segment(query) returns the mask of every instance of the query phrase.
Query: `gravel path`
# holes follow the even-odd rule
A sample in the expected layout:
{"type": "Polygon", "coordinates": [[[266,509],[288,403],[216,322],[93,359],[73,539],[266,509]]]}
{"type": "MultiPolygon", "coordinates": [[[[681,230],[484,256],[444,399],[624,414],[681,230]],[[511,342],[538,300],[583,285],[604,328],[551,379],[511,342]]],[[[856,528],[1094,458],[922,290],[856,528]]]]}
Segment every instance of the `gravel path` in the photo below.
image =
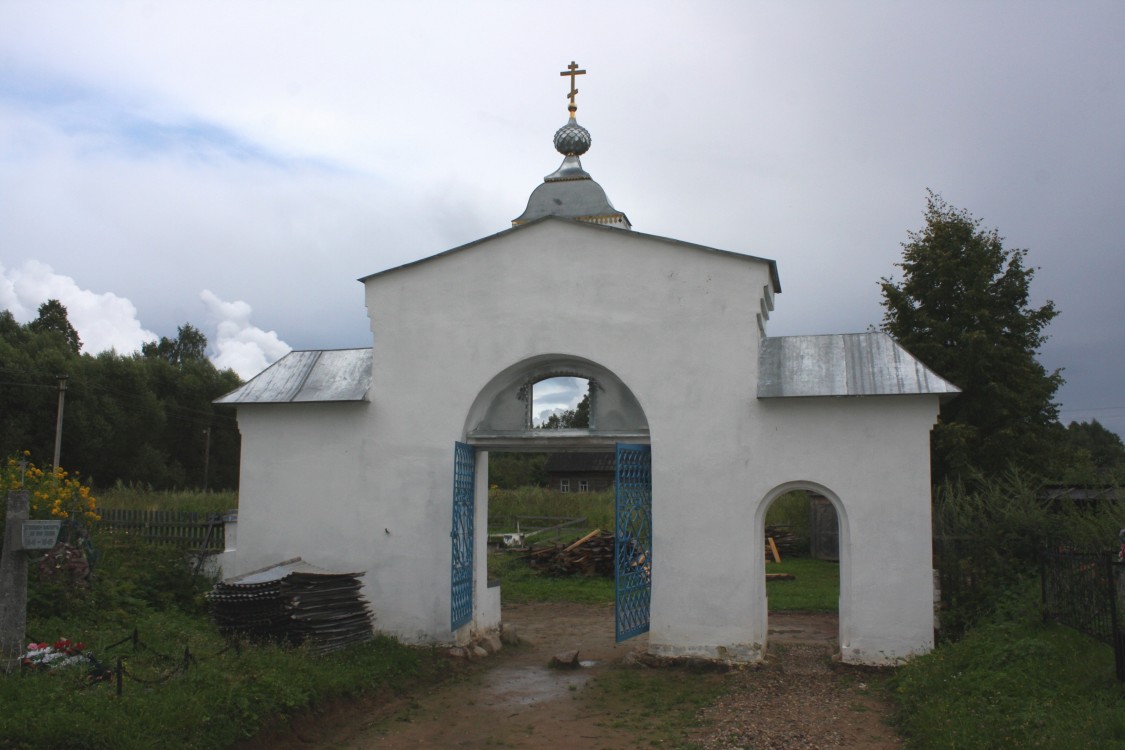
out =
{"type": "MultiPolygon", "coordinates": [[[[516,627],[524,644],[470,664],[462,677],[399,697],[375,696],[341,703],[293,721],[286,732],[256,738],[242,750],[395,750],[401,748],[588,748],[592,750],[632,750],[639,746],[637,736],[616,723],[612,707],[578,699],[589,681],[645,646],[645,635],[621,645],[613,642],[613,606],[561,604],[536,604],[505,607],[504,618],[516,627]],[[546,667],[552,655],[572,648],[580,652],[584,667],[576,671],[560,671],[546,667]]],[[[726,673],[724,696],[700,712],[701,727],[686,738],[702,748],[755,750],[856,748],[860,750],[884,750],[901,746],[886,720],[890,710],[866,684],[871,672],[832,663],[836,629],[835,615],[783,615],[770,617],[771,654],[766,663],[726,673]]]]}
{"type": "Polygon", "coordinates": [[[863,671],[832,664],[828,649],[821,643],[793,643],[772,646],[769,660],[759,668],[731,674],[730,690],[715,703],[700,713],[704,728],[691,737],[707,750],[744,748],[748,750],[828,750],[834,748],[856,748],[866,750],[881,750],[901,747],[900,740],[886,722],[890,710],[869,688],[863,671]]]}

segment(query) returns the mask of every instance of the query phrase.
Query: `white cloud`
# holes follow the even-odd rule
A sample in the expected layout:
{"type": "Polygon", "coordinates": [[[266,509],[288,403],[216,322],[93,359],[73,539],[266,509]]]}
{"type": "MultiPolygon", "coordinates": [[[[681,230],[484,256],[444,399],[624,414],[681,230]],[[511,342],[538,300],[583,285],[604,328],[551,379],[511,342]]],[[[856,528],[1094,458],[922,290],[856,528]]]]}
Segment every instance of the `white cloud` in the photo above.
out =
{"type": "Polygon", "coordinates": [[[94,354],[111,349],[124,354],[139,350],[142,344],[158,338],[156,334],[143,328],[137,317],[137,310],[129,299],[108,292],[100,294],[80,287],[73,278],[55,273],[51,266],[35,260],[28,260],[20,268],[7,270],[0,263],[0,303],[19,321],[25,323],[36,318],[39,305],[51,299],[57,299],[66,307],[69,321],[79,334],[84,352],[94,354]]]}
{"type": "Polygon", "coordinates": [[[533,386],[533,412],[536,416],[533,421],[536,426],[540,425],[548,420],[552,416],[557,415],[561,416],[564,412],[576,409],[578,404],[587,392],[588,384],[586,380],[574,377],[557,377],[540,381],[533,386]]]}
{"type": "MultiPolygon", "coordinates": [[[[56,273],[50,265],[36,260],[28,260],[19,268],[7,269],[0,263],[0,305],[23,324],[35,319],[40,305],[50,299],[57,299],[66,307],[69,321],[79,333],[84,353],[93,354],[110,350],[126,355],[140,350],[142,344],[159,339],[157,334],[144,328],[138,319],[136,308],[130,300],[112,293],[99,293],[83,288],[71,277],[56,273]]],[[[243,301],[225,302],[209,290],[204,290],[200,296],[215,327],[212,337],[212,362],[220,369],[231,368],[244,379],[248,379],[293,349],[273,331],[265,331],[250,323],[251,306],[243,301]]]]}
{"type": "MultiPolygon", "coordinates": [[[[556,41],[557,15],[546,6],[497,1],[381,4],[346,1],[321,7],[297,0],[235,3],[201,0],[193,3],[6,3],[0,36],[0,256],[11,266],[33,256],[89,286],[126,296],[151,328],[167,335],[199,314],[198,290],[209,289],[220,299],[254,300],[254,311],[299,348],[366,346],[372,342],[356,278],[431,255],[507,227],[544,176],[559,165],[549,137],[566,119],[562,66],[574,58],[590,73],[580,81],[579,120],[593,132],[594,147],[583,163],[639,231],[778,260],[784,292],[769,326],[771,335],[858,331],[881,320],[877,279],[895,274],[906,232],[920,228],[927,186],[996,228],[1043,270],[1033,289],[1037,303],[1051,297],[1064,313],[1052,324],[1043,363],[1068,369],[1060,400],[1072,410],[1116,405],[1119,390],[1099,375],[1125,363],[1125,329],[1101,324],[1122,318],[1120,281],[1125,275],[1125,214],[1119,210],[1125,164],[1119,133],[1125,107],[1125,49],[1118,40],[1125,3],[1030,4],[1016,24],[1004,3],[815,5],[707,0],[697,3],[606,3],[598,24],[556,41]]],[[[0,299],[15,306],[12,280],[0,277],[0,299]]],[[[247,356],[262,344],[242,339],[247,356]]]]}
{"type": "Polygon", "coordinates": [[[199,295],[216,325],[216,335],[212,343],[215,353],[211,360],[220,369],[232,369],[243,379],[249,379],[292,350],[290,346],[280,339],[276,331],[266,331],[250,324],[251,306],[243,301],[225,302],[209,290],[205,290],[199,295]]]}

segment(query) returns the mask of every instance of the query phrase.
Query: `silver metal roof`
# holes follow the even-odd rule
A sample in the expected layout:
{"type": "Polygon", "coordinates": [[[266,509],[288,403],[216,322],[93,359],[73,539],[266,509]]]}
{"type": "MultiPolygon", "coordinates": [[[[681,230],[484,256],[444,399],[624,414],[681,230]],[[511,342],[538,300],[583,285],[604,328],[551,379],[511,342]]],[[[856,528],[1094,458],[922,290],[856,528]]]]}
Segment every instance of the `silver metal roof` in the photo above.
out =
{"type": "MultiPolygon", "coordinates": [[[[603,188],[587,175],[583,177],[559,177],[552,180],[552,174],[532,192],[525,210],[512,224],[519,225],[547,216],[556,216],[584,220],[600,220],[604,221],[623,220],[628,224],[628,219],[611,204],[603,188]]],[[[562,174],[566,165],[566,159],[564,165],[555,175],[562,174]]],[[[577,161],[577,157],[567,157],[567,160],[577,161]]]]}
{"type": "Polygon", "coordinates": [[[371,382],[372,362],[372,348],[360,349],[294,351],[279,360],[238,389],[216,400],[217,404],[283,403],[311,402],[366,401],[371,382]]]}
{"type": "Polygon", "coordinates": [[[929,369],[885,333],[866,333],[777,337],[763,339],[759,354],[758,398],[937,394],[947,398],[959,393],[959,389],[929,369]]]}

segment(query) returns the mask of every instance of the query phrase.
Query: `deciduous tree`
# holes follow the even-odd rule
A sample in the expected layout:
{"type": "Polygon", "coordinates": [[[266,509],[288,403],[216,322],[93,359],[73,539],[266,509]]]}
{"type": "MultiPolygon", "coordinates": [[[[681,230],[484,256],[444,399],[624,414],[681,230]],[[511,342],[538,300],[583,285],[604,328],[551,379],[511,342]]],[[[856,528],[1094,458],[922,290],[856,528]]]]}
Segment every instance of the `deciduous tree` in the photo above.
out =
{"type": "Polygon", "coordinates": [[[163,337],[157,342],[150,342],[142,345],[142,353],[146,358],[161,359],[177,367],[181,367],[187,364],[206,361],[206,352],[207,340],[205,335],[188,322],[177,328],[177,336],[175,340],[163,337]]]}
{"type": "Polygon", "coordinates": [[[923,229],[909,233],[903,248],[901,281],[880,279],[884,312],[882,328],[926,364],[963,390],[960,395],[944,404],[932,436],[933,480],[964,478],[976,472],[995,473],[1013,467],[1042,474],[1049,473],[1062,430],[1057,421],[1059,407],[1052,400],[1063,381],[1060,371],[1047,372],[1036,357],[1046,337],[1043,330],[1058,313],[1050,300],[1039,306],[1029,304],[1030,288],[1036,269],[1026,265],[1027,250],[1006,248],[996,229],[983,229],[979,220],[929,191],[923,229]]]}
{"type": "Polygon", "coordinates": [[[239,438],[232,408],[213,405],[211,401],[241,384],[232,370],[218,371],[205,355],[207,338],[189,323],[179,327],[177,338],[146,345],[144,354],[121,355],[111,350],[94,356],[79,353],[78,335],[69,336],[65,307],[47,302],[40,309],[40,318],[21,326],[9,311],[0,311],[0,457],[29,449],[36,456],[52,456],[57,412],[57,375],[68,375],[62,451],[65,464],[98,481],[103,486],[118,481],[151,485],[157,488],[202,486],[207,465],[207,486],[215,489],[238,486],[239,438]]]}
{"type": "Polygon", "coordinates": [[[67,309],[58,299],[51,299],[39,305],[37,318],[28,324],[30,330],[36,332],[53,332],[63,337],[69,348],[76,354],[80,352],[82,344],[79,335],[69,321],[67,309]]]}
{"type": "Polygon", "coordinates": [[[589,394],[587,392],[573,410],[565,410],[560,413],[553,414],[540,425],[542,429],[589,428],[590,411],[589,394]]]}
{"type": "Polygon", "coordinates": [[[1108,478],[1116,469],[1125,468],[1125,445],[1117,434],[1106,428],[1095,419],[1089,422],[1080,422],[1072,421],[1067,428],[1067,435],[1071,449],[1083,456],[1096,473],[1108,478]]]}

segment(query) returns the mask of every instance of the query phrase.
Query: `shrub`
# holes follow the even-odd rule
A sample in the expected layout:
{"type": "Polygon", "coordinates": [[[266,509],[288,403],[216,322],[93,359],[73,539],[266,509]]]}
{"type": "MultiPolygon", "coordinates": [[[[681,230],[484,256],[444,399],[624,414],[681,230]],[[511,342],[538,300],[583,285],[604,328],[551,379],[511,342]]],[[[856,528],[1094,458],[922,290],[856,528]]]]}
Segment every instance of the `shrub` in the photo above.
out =
{"type": "Polygon", "coordinates": [[[941,575],[942,599],[941,625],[943,638],[959,638],[970,628],[994,611],[1007,592],[1021,589],[1022,585],[1038,577],[1040,552],[1053,541],[1063,540],[1093,549],[1111,550],[1116,542],[1118,530],[1125,527],[1125,506],[1107,503],[1095,508],[1055,504],[1043,497],[1040,485],[1013,471],[997,479],[977,477],[972,491],[962,484],[945,484],[936,494],[934,509],[935,560],[941,575]]]}

